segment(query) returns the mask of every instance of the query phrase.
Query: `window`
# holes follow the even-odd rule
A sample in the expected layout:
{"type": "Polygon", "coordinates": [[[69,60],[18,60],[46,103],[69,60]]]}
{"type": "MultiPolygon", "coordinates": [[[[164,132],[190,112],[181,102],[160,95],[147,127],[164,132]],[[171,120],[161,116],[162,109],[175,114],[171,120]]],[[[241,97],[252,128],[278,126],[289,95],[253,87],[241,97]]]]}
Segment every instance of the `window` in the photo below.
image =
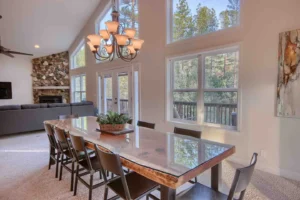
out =
{"type": "Polygon", "coordinates": [[[119,0],[119,11],[120,15],[119,19],[120,23],[125,27],[123,28],[135,28],[137,31],[136,36],[138,36],[139,25],[138,22],[138,1],[136,0],[119,0]]]}
{"type": "Polygon", "coordinates": [[[81,67],[84,67],[86,65],[85,58],[85,46],[84,41],[82,41],[75,51],[71,57],[71,68],[74,69],[81,67]]]}
{"type": "Polygon", "coordinates": [[[172,42],[188,38],[195,36],[217,31],[223,29],[235,26],[239,24],[240,12],[240,0],[176,0],[169,0],[171,12],[170,13],[170,33],[169,40],[172,42]]]}
{"type": "Polygon", "coordinates": [[[168,95],[169,103],[168,119],[175,121],[182,121],[203,124],[203,123],[216,124],[224,126],[237,127],[238,101],[238,77],[239,51],[237,47],[229,49],[195,55],[172,59],[170,61],[169,77],[170,83],[169,82],[170,94],[168,95]]]}
{"type": "Polygon", "coordinates": [[[72,101],[75,102],[79,102],[86,101],[86,75],[84,74],[80,75],[77,75],[72,77],[72,101]]]}

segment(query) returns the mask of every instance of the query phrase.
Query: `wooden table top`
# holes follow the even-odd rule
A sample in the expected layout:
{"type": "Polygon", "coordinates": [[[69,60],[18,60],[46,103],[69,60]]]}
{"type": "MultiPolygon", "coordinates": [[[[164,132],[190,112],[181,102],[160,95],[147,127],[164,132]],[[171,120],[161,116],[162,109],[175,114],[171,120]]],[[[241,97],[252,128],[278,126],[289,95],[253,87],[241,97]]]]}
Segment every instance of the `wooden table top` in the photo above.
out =
{"type": "Polygon", "coordinates": [[[82,136],[85,140],[90,148],[94,148],[94,143],[104,149],[120,155],[124,166],[148,178],[168,187],[175,189],[194,177],[219,163],[226,158],[235,153],[235,147],[231,145],[218,143],[202,139],[197,139],[192,137],[179,135],[172,133],[166,133],[155,130],[139,127],[135,127],[135,132],[122,135],[115,136],[97,131],[98,125],[96,121],[96,117],[82,117],[77,119],[57,120],[51,120],[43,122],[65,130],[72,134],[82,136]]]}

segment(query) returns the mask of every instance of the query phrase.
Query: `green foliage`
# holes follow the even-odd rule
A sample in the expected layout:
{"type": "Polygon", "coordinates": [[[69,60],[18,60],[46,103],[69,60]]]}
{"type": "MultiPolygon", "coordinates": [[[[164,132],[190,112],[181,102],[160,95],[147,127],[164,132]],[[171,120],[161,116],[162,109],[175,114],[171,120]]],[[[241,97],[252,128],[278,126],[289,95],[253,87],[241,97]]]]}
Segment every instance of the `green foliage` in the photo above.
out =
{"type": "MultiPolygon", "coordinates": [[[[134,28],[138,30],[138,5],[137,0],[120,0],[120,11],[119,9],[120,15],[120,19],[119,17],[120,22],[124,27],[125,28],[134,28]]],[[[137,31],[136,36],[138,36],[138,32],[137,31]]]]}
{"type": "Polygon", "coordinates": [[[196,9],[196,13],[193,17],[190,10],[187,0],[178,0],[178,2],[174,8],[175,12],[173,14],[173,41],[188,38],[198,34],[204,34],[222,29],[231,27],[239,23],[240,0],[228,0],[227,9],[219,13],[218,16],[214,8],[210,8],[206,6],[203,6],[199,3],[196,9]]]}
{"type": "Polygon", "coordinates": [[[203,34],[216,31],[217,29],[218,31],[218,21],[215,10],[213,8],[211,9],[205,6],[202,7],[200,3],[197,8],[197,14],[195,17],[196,26],[196,30],[197,34],[203,34]]]}
{"type": "Polygon", "coordinates": [[[110,112],[109,110],[108,114],[104,115],[105,114],[101,114],[97,116],[97,122],[100,124],[114,124],[112,125],[119,124],[124,124],[128,122],[131,118],[126,115],[122,114],[119,114],[115,112],[110,112]]]}
{"type": "Polygon", "coordinates": [[[193,18],[187,2],[185,1],[187,0],[179,0],[179,3],[175,6],[177,7],[177,11],[174,14],[174,21],[173,40],[177,40],[191,37],[192,36],[193,36],[194,31],[193,18]]]}
{"type": "Polygon", "coordinates": [[[85,66],[85,50],[84,45],[78,52],[75,56],[75,65],[76,67],[80,67],[85,66]]]}

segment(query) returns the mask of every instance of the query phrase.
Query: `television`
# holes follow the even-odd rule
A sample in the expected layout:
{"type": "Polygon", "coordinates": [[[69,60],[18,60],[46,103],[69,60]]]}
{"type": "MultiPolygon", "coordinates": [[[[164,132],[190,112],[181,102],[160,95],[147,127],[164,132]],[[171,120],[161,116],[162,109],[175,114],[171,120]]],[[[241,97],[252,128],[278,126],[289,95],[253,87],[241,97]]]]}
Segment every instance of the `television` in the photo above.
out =
{"type": "Polygon", "coordinates": [[[12,86],[11,82],[0,82],[0,99],[12,99],[12,86]]]}

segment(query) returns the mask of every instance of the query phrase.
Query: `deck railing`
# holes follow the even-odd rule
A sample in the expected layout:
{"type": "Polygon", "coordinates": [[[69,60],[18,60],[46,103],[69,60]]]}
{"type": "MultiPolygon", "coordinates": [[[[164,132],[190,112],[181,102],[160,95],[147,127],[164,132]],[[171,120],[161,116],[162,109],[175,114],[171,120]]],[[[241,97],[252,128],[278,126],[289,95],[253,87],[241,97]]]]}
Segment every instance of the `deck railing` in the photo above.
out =
{"type": "MultiPolygon", "coordinates": [[[[223,104],[209,103],[205,103],[204,106],[204,122],[211,123],[226,125],[231,126],[236,126],[237,124],[237,104],[223,104]]],[[[197,119],[197,103],[195,102],[185,102],[175,101],[174,104],[174,118],[189,120],[196,121],[197,119]]],[[[120,99],[120,107],[121,113],[128,113],[129,108],[128,107],[128,99],[120,99]]],[[[107,99],[107,106],[108,110],[112,110],[112,103],[113,103],[112,99],[107,99]]]]}
{"type": "MultiPolygon", "coordinates": [[[[236,116],[237,110],[237,104],[225,104],[209,103],[205,103],[204,106],[204,122],[211,123],[226,125],[231,126],[236,126],[237,124],[237,120],[236,116]]],[[[175,101],[174,104],[174,116],[172,117],[176,118],[195,121],[197,120],[197,103],[195,102],[183,102],[175,101]]]]}

